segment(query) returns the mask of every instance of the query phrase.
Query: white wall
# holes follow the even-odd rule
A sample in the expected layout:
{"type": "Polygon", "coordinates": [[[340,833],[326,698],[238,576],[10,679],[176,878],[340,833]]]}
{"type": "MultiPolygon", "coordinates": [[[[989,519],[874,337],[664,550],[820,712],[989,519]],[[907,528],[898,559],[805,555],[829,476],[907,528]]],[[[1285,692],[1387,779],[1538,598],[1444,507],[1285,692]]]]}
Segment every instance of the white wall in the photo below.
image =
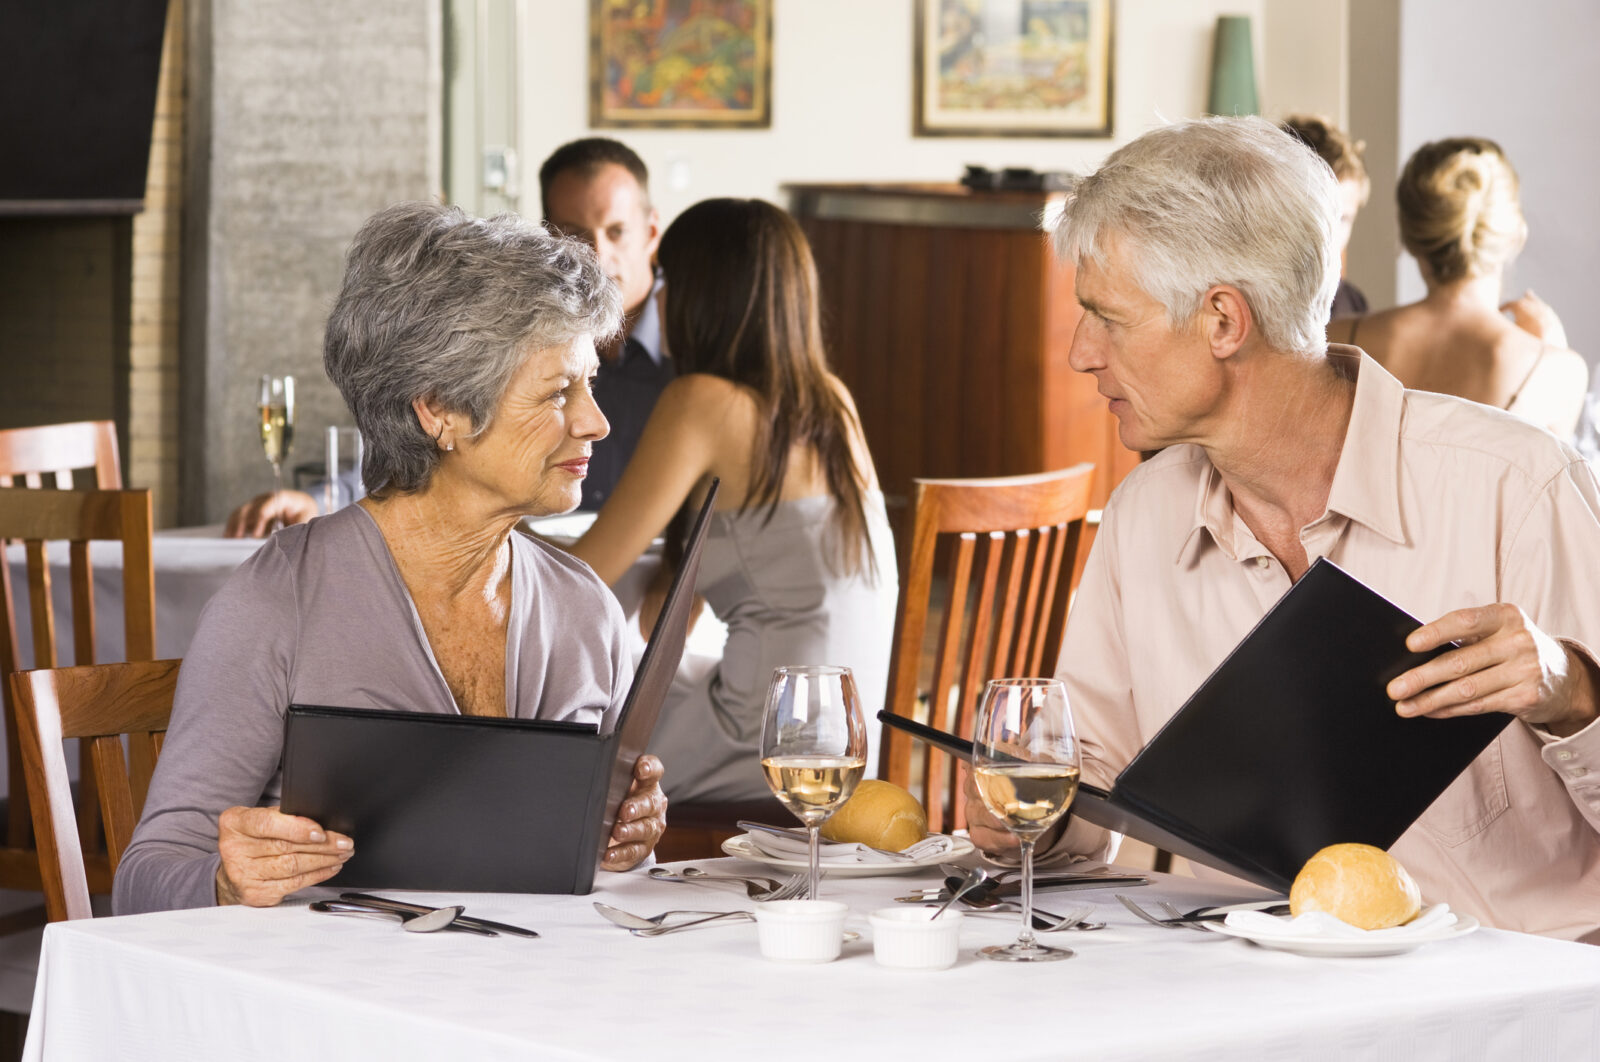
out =
{"type": "MultiPolygon", "coordinates": [[[[1571,345],[1595,364],[1600,358],[1600,302],[1594,295],[1600,276],[1600,193],[1596,193],[1596,174],[1600,172],[1600,66],[1593,51],[1600,40],[1600,4],[1592,0],[1536,0],[1510,7],[1501,0],[1404,0],[1402,8],[1398,145],[1401,162],[1424,142],[1453,135],[1483,135],[1499,142],[1520,173],[1523,206],[1530,232],[1526,248],[1507,274],[1507,296],[1532,287],[1563,317],[1571,345]]],[[[1424,290],[1412,259],[1401,256],[1398,289],[1401,302],[1419,298],[1424,290]]],[[[1393,175],[1375,194],[1392,187],[1393,175]]]]}
{"type": "MultiPolygon", "coordinates": [[[[966,163],[1091,171],[1108,152],[1160,121],[1202,113],[1206,101],[1213,30],[1217,14],[1254,15],[1258,61],[1262,47],[1262,14],[1268,0],[1120,0],[1115,27],[1114,137],[1110,139],[915,138],[911,135],[913,10],[909,0],[776,0],[774,29],[773,126],[765,131],[605,130],[639,150],[651,170],[654,196],[666,219],[698,199],[722,195],[765,197],[783,202],[778,186],[791,181],[955,180],[966,163]]],[[[587,125],[588,5],[580,0],[540,0],[530,5],[522,34],[522,147],[528,184],[521,209],[537,212],[537,164],[557,145],[592,132],[587,125]]],[[[1303,0],[1275,0],[1279,8],[1299,7],[1303,0]]]]}

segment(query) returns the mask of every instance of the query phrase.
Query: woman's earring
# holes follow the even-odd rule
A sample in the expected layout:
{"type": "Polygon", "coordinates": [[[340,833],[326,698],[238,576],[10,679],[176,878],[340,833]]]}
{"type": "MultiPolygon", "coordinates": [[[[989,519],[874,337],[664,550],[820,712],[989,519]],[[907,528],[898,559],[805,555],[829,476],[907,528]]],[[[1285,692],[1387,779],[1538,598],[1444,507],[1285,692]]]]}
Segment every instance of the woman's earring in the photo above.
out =
{"type": "Polygon", "coordinates": [[[453,442],[447,445],[443,448],[448,452],[452,452],[455,448],[453,442]]]}

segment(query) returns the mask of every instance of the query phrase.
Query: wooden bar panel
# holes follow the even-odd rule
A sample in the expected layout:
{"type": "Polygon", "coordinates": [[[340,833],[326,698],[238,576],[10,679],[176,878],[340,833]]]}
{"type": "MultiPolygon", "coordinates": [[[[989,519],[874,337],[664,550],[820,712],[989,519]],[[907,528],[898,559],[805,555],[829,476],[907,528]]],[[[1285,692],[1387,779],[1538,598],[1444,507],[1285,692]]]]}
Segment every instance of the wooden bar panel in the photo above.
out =
{"type": "Polygon", "coordinates": [[[891,500],[908,497],[913,477],[982,477],[1043,472],[1087,461],[1096,465],[1092,504],[1097,508],[1138,459],[1118,442],[1115,423],[1092,377],[1072,372],[1067,357],[1081,311],[1075,300],[1072,267],[1058,261],[1038,223],[1051,198],[1045,193],[973,193],[954,185],[792,185],[793,209],[811,241],[819,272],[825,334],[831,365],[855,396],[880,479],[891,500]]]}

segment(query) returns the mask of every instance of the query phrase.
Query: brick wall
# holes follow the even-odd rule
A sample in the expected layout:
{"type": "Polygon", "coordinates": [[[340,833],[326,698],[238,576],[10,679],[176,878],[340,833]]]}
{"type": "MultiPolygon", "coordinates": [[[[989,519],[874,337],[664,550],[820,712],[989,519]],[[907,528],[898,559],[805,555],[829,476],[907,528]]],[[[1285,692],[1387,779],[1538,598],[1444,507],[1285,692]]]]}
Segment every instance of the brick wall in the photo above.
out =
{"type": "Polygon", "coordinates": [[[129,485],[152,488],[156,527],[170,526],[178,521],[180,260],[182,212],[184,92],[184,0],[170,0],[157,94],[144,212],[133,218],[128,367],[128,423],[126,459],[129,485]]]}

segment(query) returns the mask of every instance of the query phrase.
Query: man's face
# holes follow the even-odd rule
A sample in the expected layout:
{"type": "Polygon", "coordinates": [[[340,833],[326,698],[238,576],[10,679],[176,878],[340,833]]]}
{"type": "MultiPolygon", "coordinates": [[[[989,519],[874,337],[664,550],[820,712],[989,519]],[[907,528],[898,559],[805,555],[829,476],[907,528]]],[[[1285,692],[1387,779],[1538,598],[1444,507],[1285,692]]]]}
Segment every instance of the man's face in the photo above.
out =
{"type": "Polygon", "coordinates": [[[1084,312],[1075,332],[1068,359],[1072,369],[1093,375],[1119,422],[1119,439],[1130,450],[1153,450],[1179,442],[1196,441],[1207,413],[1215,407],[1219,380],[1214,359],[1199,326],[1176,331],[1169,326],[1165,307],[1138,286],[1127,267],[1124,241],[1114,237],[1105,243],[1106,261],[1101,267],[1088,257],[1078,264],[1075,289],[1084,312]]]}
{"type": "Polygon", "coordinates": [[[647,203],[645,193],[631,173],[621,165],[606,162],[590,174],[569,170],[556,175],[545,196],[546,220],[564,234],[584,240],[595,249],[602,267],[619,284],[627,313],[631,315],[641,307],[653,285],[652,259],[660,239],[659,215],[647,203]]]}

